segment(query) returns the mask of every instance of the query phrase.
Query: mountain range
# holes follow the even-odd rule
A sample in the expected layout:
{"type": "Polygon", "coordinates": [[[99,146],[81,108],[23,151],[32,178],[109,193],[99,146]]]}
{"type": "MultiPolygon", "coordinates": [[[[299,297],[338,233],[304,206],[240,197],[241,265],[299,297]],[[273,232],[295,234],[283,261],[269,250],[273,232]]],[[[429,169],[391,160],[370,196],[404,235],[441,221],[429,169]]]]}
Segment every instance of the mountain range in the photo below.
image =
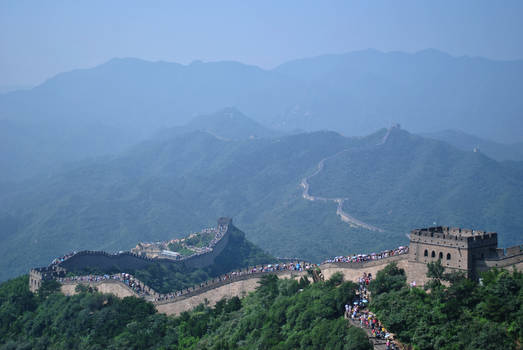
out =
{"type": "Polygon", "coordinates": [[[364,135],[396,122],[414,132],[433,132],[446,129],[464,130],[481,137],[505,143],[522,142],[523,128],[523,100],[518,96],[523,87],[523,61],[499,61],[470,57],[454,57],[436,50],[426,50],[411,54],[367,50],[337,55],[328,55],[288,62],[269,70],[234,62],[194,62],[188,65],[163,62],[149,62],[133,58],[115,59],[96,67],[59,74],[33,89],[0,94],[0,166],[3,170],[0,182],[16,182],[35,176],[50,176],[60,171],[64,162],[73,162],[102,155],[117,154],[167,128],[180,127],[200,115],[207,115],[226,106],[235,106],[264,126],[286,132],[298,129],[305,131],[334,130],[345,135],[364,135]]]}
{"type": "Polygon", "coordinates": [[[523,162],[499,162],[479,152],[464,151],[444,142],[415,135],[399,128],[382,129],[364,137],[347,137],[332,131],[307,132],[288,135],[271,131],[234,109],[228,108],[186,125],[161,132],[119,154],[70,164],[52,176],[35,178],[12,185],[3,185],[0,197],[0,252],[1,280],[20,274],[32,266],[46,264],[55,257],[69,251],[86,249],[127,250],[140,241],[158,241],[182,236],[212,224],[217,216],[230,216],[244,230],[248,239],[276,257],[298,257],[316,261],[332,256],[389,249],[407,243],[406,235],[411,229],[436,224],[499,231],[502,246],[519,243],[523,222],[520,214],[523,208],[523,162]],[[338,207],[333,198],[344,198],[340,209],[360,221],[379,229],[370,231],[367,226],[343,222],[337,214],[338,207]],[[305,178],[309,184],[308,193],[318,200],[310,201],[302,185],[305,178]]]}
{"type": "Polygon", "coordinates": [[[478,137],[459,130],[444,130],[436,132],[422,134],[422,136],[428,137],[446,142],[460,149],[467,151],[471,151],[481,152],[491,158],[501,161],[507,160],[518,161],[523,161],[523,142],[515,143],[502,143],[478,137]]]}

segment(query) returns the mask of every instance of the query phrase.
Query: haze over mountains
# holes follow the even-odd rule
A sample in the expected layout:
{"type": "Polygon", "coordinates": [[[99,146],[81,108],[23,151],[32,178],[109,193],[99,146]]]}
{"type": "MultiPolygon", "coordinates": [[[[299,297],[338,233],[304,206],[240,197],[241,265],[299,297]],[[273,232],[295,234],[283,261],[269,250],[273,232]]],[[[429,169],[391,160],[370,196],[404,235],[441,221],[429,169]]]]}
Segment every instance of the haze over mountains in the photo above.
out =
{"type": "Polygon", "coordinates": [[[0,268],[0,280],[12,277],[67,251],[85,249],[127,250],[139,241],[168,239],[213,224],[217,217],[231,215],[250,240],[275,256],[307,258],[318,261],[328,256],[389,248],[406,243],[406,233],[416,227],[440,224],[499,231],[502,245],[517,244],[523,228],[523,158],[521,153],[523,100],[519,95],[523,82],[523,61],[504,62],[465,57],[453,57],[432,49],[412,54],[369,50],[339,55],[330,55],[289,62],[269,71],[235,62],[192,63],[188,65],[117,58],[95,68],[62,73],[32,90],[0,94],[0,268]],[[369,231],[361,226],[352,227],[339,219],[335,201],[306,201],[300,182],[315,172],[323,159],[323,169],[309,180],[311,196],[346,199],[341,209],[358,219],[383,231],[369,231]],[[395,121],[411,132],[426,132],[427,139],[397,128],[385,130],[395,121]],[[481,137],[460,133],[446,129],[461,129],[481,137]]]}
{"type": "Polygon", "coordinates": [[[226,106],[233,106],[263,125],[285,131],[300,129],[308,131],[323,129],[335,130],[346,135],[364,135],[397,122],[413,132],[432,132],[445,129],[460,129],[482,137],[504,142],[521,142],[523,133],[523,100],[519,97],[523,87],[523,61],[494,61],[480,58],[454,57],[435,50],[427,50],[412,54],[367,50],[338,55],[329,55],[287,62],[269,71],[235,62],[194,62],[189,65],[161,62],[149,62],[136,59],[115,59],[97,67],[63,73],[30,90],[12,92],[0,95],[0,165],[4,170],[0,181],[14,181],[40,174],[48,175],[65,161],[74,161],[88,157],[118,153],[164,128],[183,125],[198,115],[210,114],[226,106]]]}
{"type": "Polygon", "coordinates": [[[328,131],[262,138],[250,136],[269,131],[236,110],[230,108],[203,118],[207,132],[188,127],[170,130],[137,145],[120,155],[80,162],[55,176],[28,181],[3,191],[0,200],[0,234],[3,243],[0,249],[1,279],[17,275],[31,266],[48,263],[51,258],[70,250],[89,249],[122,250],[132,248],[139,241],[155,241],[180,236],[213,224],[216,217],[226,215],[234,217],[235,223],[246,232],[248,239],[274,255],[281,257],[299,257],[318,261],[328,256],[390,248],[406,243],[406,233],[413,228],[436,223],[499,231],[502,246],[518,243],[523,224],[520,214],[523,208],[523,163],[498,162],[478,153],[460,150],[440,141],[423,138],[395,128],[388,133],[383,129],[366,137],[347,137],[328,131]],[[344,210],[360,220],[379,227],[383,232],[370,231],[343,223],[337,215],[335,203],[304,200],[300,181],[316,170],[320,161],[326,158],[324,169],[310,180],[310,193],[317,196],[349,198],[344,204],[344,210]],[[227,130],[214,127],[230,120],[227,130]]]}
{"type": "Polygon", "coordinates": [[[477,137],[458,130],[444,130],[436,132],[421,134],[424,136],[446,142],[458,148],[466,151],[475,150],[483,153],[489,157],[494,159],[503,161],[504,160],[523,161],[523,142],[513,143],[501,143],[477,137]]]}

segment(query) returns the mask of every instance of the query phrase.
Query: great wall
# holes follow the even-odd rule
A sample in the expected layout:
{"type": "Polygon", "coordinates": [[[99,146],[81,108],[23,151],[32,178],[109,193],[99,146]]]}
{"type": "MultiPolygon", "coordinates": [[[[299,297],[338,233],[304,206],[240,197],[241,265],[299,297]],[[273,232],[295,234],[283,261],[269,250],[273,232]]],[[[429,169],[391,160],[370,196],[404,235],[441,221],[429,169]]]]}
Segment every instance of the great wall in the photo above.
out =
{"type": "MultiPolygon", "coordinates": [[[[102,252],[85,251],[77,253],[65,260],[47,267],[31,269],[29,282],[31,291],[36,292],[44,280],[54,279],[61,283],[61,291],[67,295],[75,294],[78,285],[90,286],[104,293],[111,293],[119,297],[134,296],[143,298],[153,303],[159,312],[171,315],[187,311],[202,303],[213,305],[221,299],[244,295],[255,290],[262,275],[275,274],[282,278],[295,278],[306,275],[318,267],[326,280],[339,271],[345,280],[356,281],[365,272],[375,275],[389,263],[394,262],[407,273],[407,281],[412,284],[423,285],[427,280],[427,263],[440,260],[448,271],[463,271],[467,277],[477,277],[478,273],[492,267],[523,269],[523,246],[515,246],[505,250],[497,247],[497,233],[445,227],[440,227],[413,230],[410,234],[410,245],[398,252],[392,250],[383,255],[375,256],[367,255],[365,259],[354,257],[345,261],[328,261],[318,265],[301,261],[287,262],[265,266],[257,266],[233,271],[189,288],[166,294],[159,293],[134,277],[124,273],[113,275],[65,277],[68,269],[83,266],[106,268],[117,263],[123,268],[142,267],[159,260],[128,252],[113,254],[102,252]]],[[[189,261],[190,266],[207,266],[213,263],[216,256],[226,247],[229,228],[232,227],[232,219],[220,218],[217,226],[226,225],[224,234],[216,244],[213,250],[201,255],[208,255],[168,261],[175,264],[185,264],[189,261]]]]}
{"type": "MultiPolygon", "coordinates": [[[[310,179],[316,176],[324,169],[325,163],[328,160],[336,157],[341,154],[350,150],[351,149],[345,149],[335,154],[321,159],[317,165],[315,171],[301,180],[300,185],[303,189],[302,196],[305,200],[312,201],[332,202],[336,203],[336,215],[339,216],[342,221],[353,227],[360,227],[371,231],[384,232],[381,228],[375,226],[364,222],[356,218],[343,210],[343,204],[350,199],[346,197],[334,197],[332,198],[328,197],[314,196],[310,194],[310,179]]],[[[385,144],[393,130],[401,128],[399,124],[396,124],[388,128],[383,138],[375,146],[381,146],[385,144]]]]}

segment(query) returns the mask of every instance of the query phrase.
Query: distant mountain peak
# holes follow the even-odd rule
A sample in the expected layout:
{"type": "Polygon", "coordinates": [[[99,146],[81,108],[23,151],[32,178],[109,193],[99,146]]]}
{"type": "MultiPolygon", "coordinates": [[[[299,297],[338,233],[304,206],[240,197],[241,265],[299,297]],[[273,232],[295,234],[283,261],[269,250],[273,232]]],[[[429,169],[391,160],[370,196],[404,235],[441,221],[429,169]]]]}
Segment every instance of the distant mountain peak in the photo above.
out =
{"type": "Polygon", "coordinates": [[[425,48],[427,49],[420,50],[415,53],[417,55],[428,55],[444,57],[449,58],[455,57],[448,53],[437,49],[431,48],[425,48]]]}
{"type": "Polygon", "coordinates": [[[268,128],[249,118],[238,109],[232,106],[223,108],[213,113],[199,115],[195,117],[188,123],[182,126],[171,128],[159,134],[162,138],[177,136],[191,132],[198,131],[204,132],[220,139],[235,140],[274,137],[281,136],[282,133],[268,128]]]}

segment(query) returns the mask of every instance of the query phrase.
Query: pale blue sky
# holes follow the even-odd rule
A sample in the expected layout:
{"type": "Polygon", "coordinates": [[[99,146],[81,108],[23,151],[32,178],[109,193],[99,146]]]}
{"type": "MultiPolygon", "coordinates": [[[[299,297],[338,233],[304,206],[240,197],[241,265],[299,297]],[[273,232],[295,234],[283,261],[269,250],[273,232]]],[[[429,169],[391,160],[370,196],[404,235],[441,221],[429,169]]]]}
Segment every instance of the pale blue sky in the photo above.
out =
{"type": "Polygon", "coordinates": [[[37,84],[59,72],[98,65],[114,57],[132,57],[188,63],[193,60],[234,60],[269,68],[291,59],[370,48],[386,51],[397,50],[411,52],[427,48],[435,48],[457,55],[481,56],[502,60],[523,58],[523,0],[485,1],[481,0],[423,1],[307,1],[303,0],[251,1],[97,1],[46,1],[2,0],[0,4],[0,86],[37,84]]]}

